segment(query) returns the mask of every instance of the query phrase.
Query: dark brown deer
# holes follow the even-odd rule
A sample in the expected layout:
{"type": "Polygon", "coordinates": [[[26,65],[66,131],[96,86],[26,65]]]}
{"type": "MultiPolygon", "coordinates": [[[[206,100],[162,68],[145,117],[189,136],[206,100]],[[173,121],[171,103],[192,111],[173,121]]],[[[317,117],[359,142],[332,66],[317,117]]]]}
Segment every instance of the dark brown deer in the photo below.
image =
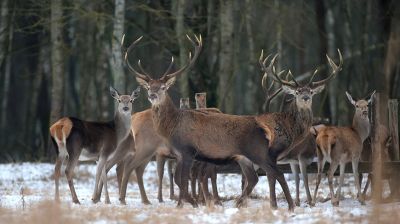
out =
{"type": "MultiPolygon", "coordinates": [[[[258,181],[258,178],[253,167],[253,163],[261,167],[267,174],[271,191],[271,207],[277,207],[275,191],[275,180],[279,181],[289,205],[289,209],[293,210],[294,206],[287,183],[282,172],[276,167],[276,158],[282,153],[290,153],[290,147],[294,145],[304,137],[304,132],[310,128],[312,115],[311,110],[311,100],[313,95],[322,91],[326,82],[332,78],[340,69],[342,64],[338,67],[328,58],[331,65],[334,70],[326,79],[316,82],[311,81],[305,86],[297,85],[280,79],[273,68],[275,56],[272,60],[268,68],[264,67],[265,71],[271,73],[283,86],[284,91],[296,96],[296,102],[297,110],[294,109],[292,113],[278,113],[259,116],[242,116],[214,113],[205,113],[193,110],[180,110],[175,107],[167,91],[174,83],[177,76],[194,64],[200,52],[202,45],[201,37],[196,39],[197,44],[188,37],[195,48],[194,56],[189,55],[188,63],[176,72],[169,73],[173,60],[164,75],[158,79],[152,79],[149,75],[138,72],[132,66],[128,66],[136,76],[136,80],[148,91],[148,98],[152,105],[153,120],[156,130],[178,152],[177,165],[175,176],[175,181],[180,189],[178,206],[182,205],[182,200],[186,200],[194,206],[198,206],[188,192],[188,179],[193,159],[222,164],[232,161],[238,162],[246,179],[245,188],[236,203],[238,207],[242,205],[258,181]]],[[[128,48],[127,54],[138,42],[140,38],[128,48]]]]}
{"type": "MultiPolygon", "coordinates": [[[[66,167],[65,171],[72,197],[73,203],[80,203],[76,194],[72,178],[74,169],[79,160],[83,160],[99,161],[97,166],[95,188],[93,195],[95,197],[101,174],[104,168],[106,161],[114,154],[120,154],[118,146],[128,138],[130,134],[130,120],[132,109],[132,103],[138,96],[140,91],[140,87],[135,90],[131,95],[120,95],[114,88],[110,87],[110,92],[113,98],[117,100],[118,106],[113,120],[108,122],[98,122],[86,121],[71,117],[66,117],[62,118],[53,124],[50,128],[50,132],[53,144],[56,149],[57,157],[55,167],[55,198],[59,201],[59,181],[61,165],[66,161],[66,167]]],[[[106,190],[106,203],[110,202],[106,190]]]]}
{"type": "Polygon", "coordinates": [[[314,129],[316,135],[318,164],[318,175],[316,187],[314,195],[314,201],[316,200],[316,196],[321,179],[321,175],[325,162],[329,162],[328,180],[331,197],[331,201],[334,206],[338,206],[339,204],[341,189],[344,179],[345,166],[348,162],[352,162],[352,166],[356,187],[358,193],[357,196],[360,203],[364,205],[364,199],[361,194],[361,188],[359,180],[358,167],[364,140],[369,136],[370,130],[370,122],[368,117],[369,105],[375,92],[375,90],[368,100],[360,99],[362,100],[355,101],[348,92],[346,92],[347,98],[355,108],[355,112],[352,126],[348,127],[324,126],[314,129]],[[340,174],[339,185],[336,194],[334,193],[333,184],[333,175],[340,164],[340,174]]]}

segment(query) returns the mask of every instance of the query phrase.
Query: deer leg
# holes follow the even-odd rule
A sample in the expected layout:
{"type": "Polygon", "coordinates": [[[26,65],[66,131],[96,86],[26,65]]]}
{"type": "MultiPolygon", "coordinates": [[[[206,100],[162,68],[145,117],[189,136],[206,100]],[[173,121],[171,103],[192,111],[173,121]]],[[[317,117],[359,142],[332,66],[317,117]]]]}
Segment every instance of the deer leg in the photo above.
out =
{"type": "Polygon", "coordinates": [[[334,174],[338,166],[338,163],[333,161],[332,161],[330,165],[330,167],[328,173],[328,182],[330,190],[331,197],[331,201],[333,206],[338,206],[339,204],[339,199],[335,197],[333,185],[333,180],[334,174]]]}
{"type": "MultiPolygon", "coordinates": [[[[340,164],[340,170],[339,185],[336,193],[336,197],[340,202],[341,198],[341,187],[343,186],[344,180],[344,175],[346,163],[342,162],[340,164]]],[[[358,182],[358,179],[357,180],[358,182]]]]}
{"type": "MultiPolygon", "coordinates": [[[[289,211],[294,211],[294,205],[289,189],[285,178],[284,177],[283,173],[275,166],[273,170],[274,172],[274,174],[273,174],[276,178],[276,179],[279,183],[280,184],[283,191],[286,199],[288,203],[288,207],[289,211]]],[[[275,204],[276,202],[276,196],[275,198],[275,204]]]]}
{"type": "Polygon", "coordinates": [[[198,181],[201,183],[201,187],[203,194],[204,199],[206,206],[210,207],[211,205],[211,195],[208,189],[208,178],[206,174],[205,169],[203,169],[203,172],[201,174],[201,180],[198,181]]]}
{"type": "Polygon", "coordinates": [[[117,164],[116,169],[117,181],[119,194],[120,194],[121,188],[122,179],[124,171],[124,161],[122,161],[117,164]]]}
{"type": "Polygon", "coordinates": [[[73,202],[77,204],[80,204],[74,186],[72,176],[73,178],[73,172],[76,165],[77,165],[79,156],[72,156],[74,155],[70,156],[66,167],[65,172],[68,182],[70,190],[72,197],[73,202]]]}
{"type": "Polygon", "coordinates": [[[171,160],[168,160],[167,164],[168,168],[169,179],[170,183],[170,199],[172,200],[176,200],[174,193],[174,181],[173,166],[175,161],[171,160]]]}
{"type": "Polygon", "coordinates": [[[181,184],[181,180],[182,166],[183,166],[182,162],[182,158],[178,157],[177,160],[175,171],[174,180],[176,184],[179,188],[179,193],[177,207],[183,207],[183,194],[184,194],[182,185],[181,184]]]}
{"type": "Polygon", "coordinates": [[[299,172],[298,167],[296,163],[290,163],[291,170],[293,175],[294,175],[295,179],[296,189],[296,197],[295,202],[296,206],[300,206],[299,188],[300,179],[299,176],[299,172]]]}
{"type": "Polygon", "coordinates": [[[62,162],[61,158],[57,157],[56,159],[54,175],[55,185],[55,199],[56,201],[60,201],[59,192],[59,180],[61,173],[61,168],[62,162]]]}
{"type": "Polygon", "coordinates": [[[246,157],[242,156],[239,156],[236,160],[240,166],[243,174],[245,176],[246,182],[245,180],[245,185],[241,195],[236,201],[236,207],[241,208],[239,207],[244,207],[246,203],[248,197],[251,193],[258,181],[258,177],[253,167],[253,163],[246,157]]]}
{"type": "Polygon", "coordinates": [[[217,175],[216,166],[211,164],[208,165],[211,166],[212,166],[210,172],[211,172],[210,176],[211,180],[213,195],[214,203],[218,205],[222,205],[221,200],[218,194],[217,181],[217,175]]]}
{"type": "MultiPolygon", "coordinates": [[[[110,204],[110,200],[108,191],[107,176],[106,166],[103,166],[101,177],[101,181],[104,185],[105,199],[105,204],[110,204]]],[[[101,185],[100,183],[99,185],[101,185]]]]}
{"type": "Polygon", "coordinates": [[[301,173],[303,178],[303,182],[305,187],[307,198],[307,203],[311,206],[313,206],[312,201],[311,193],[310,192],[308,178],[307,167],[307,163],[305,159],[301,157],[299,159],[299,165],[301,173]]]}
{"type": "Polygon", "coordinates": [[[140,192],[143,204],[151,204],[147,197],[144,187],[143,180],[143,174],[146,167],[148,163],[148,161],[147,161],[141,165],[135,170],[136,172],[137,179],[140,192]]]}
{"type": "Polygon", "coordinates": [[[93,203],[96,203],[100,201],[100,198],[98,194],[100,186],[100,179],[102,174],[103,166],[105,165],[107,157],[101,155],[97,166],[96,173],[95,181],[95,185],[92,198],[93,203]]]}
{"type": "Polygon", "coordinates": [[[136,167],[136,154],[134,154],[129,160],[125,160],[123,170],[124,170],[122,178],[121,186],[120,191],[120,198],[119,196],[120,203],[125,205],[126,203],[125,199],[126,195],[126,192],[129,179],[132,172],[136,167]]]}
{"type": "MultiPolygon", "coordinates": [[[[195,200],[199,200],[198,199],[196,192],[196,183],[198,176],[198,166],[197,168],[198,163],[196,160],[190,170],[191,172],[190,171],[191,188],[192,196],[195,200]]],[[[200,188],[198,188],[199,190],[200,192],[200,188]]]]}
{"type": "Polygon", "coordinates": [[[358,159],[353,159],[352,161],[352,165],[353,173],[355,180],[357,191],[358,192],[357,195],[358,201],[363,205],[365,205],[365,201],[362,194],[361,193],[361,188],[359,178],[358,167],[358,163],[359,163],[358,159]]]}
{"type": "Polygon", "coordinates": [[[194,207],[198,207],[197,203],[194,200],[188,192],[188,184],[190,172],[190,169],[192,165],[193,161],[193,160],[189,155],[184,157],[182,161],[181,176],[181,184],[182,190],[183,195],[187,202],[188,202],[194,207]]]}
{"type": "Polygon", "coordinates": [[[158,199],[160,203],[163,202],[162,191],[162,182],[164,174],[164,167],[166,160],[166,158],[162,155],[157,154],[156,157],[157,164],[158,182],[158,199]]]}
{"type": "Polygon", "coordinates": [[[326,161],[321,154],[317,148],[318,165],[318,171],[316,183],[316,187],[314,193],[313,201],[312,204],[315,205],[316,203],[316,198],[319,186],[321,181],[323,169],[326,161]]]}

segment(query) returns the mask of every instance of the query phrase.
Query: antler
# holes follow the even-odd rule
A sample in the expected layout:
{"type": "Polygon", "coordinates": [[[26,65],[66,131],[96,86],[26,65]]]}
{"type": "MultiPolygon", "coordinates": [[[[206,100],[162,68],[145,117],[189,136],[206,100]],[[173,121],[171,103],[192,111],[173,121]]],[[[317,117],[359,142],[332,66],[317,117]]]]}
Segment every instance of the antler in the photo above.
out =
{"type": "MultiPolygon", "coordinates": [[[[138,61],[138,66],[142,72],[142,73],[139,72],[135,70],[133,66],[130,63],[128,59],[128,55],[130,52],[142,38],[144,36],[141,36],[130,45],[126,50],[124,56],[124,60],[128,67],[130,71],[134,73],[137,76],[147,81],[151,80],[151,78],[149,74],[145,72],[142,66],[141,65],[140,58],[138,61]]],[[[124,51],[124,45],[123,47],[125,36],[125,34],[124,34],[121,41],[121,50],[124,51]]]]}
{"type": "Polygon", "coordinates": [[[277,74],[276,75],[274,64],[278,54],[275,55],[272,59],[268,67],[265,66],[266,62],[270,56],[269,54],[264,60],[263,49],[262,51],[259,60],[260,65],[262,69],[264,72],[263,81],[262,83],[264,90],[266,89],[265,84],[264,84],[267,78],[267,76],[272,75],[272,78],[283,85],[285,85],[293,87],[297,87],[297,82],[295,82],[295,83],[284,80],[281,79],[280,76],[284,71],[282,71],[277,74]]]}
{"type": "Polygon", "coordinates": [[[332,71],[330,75],[326,78],[322,80],[314,82],[312,81],[314,78],[318,70],[315,71],[313,75],[308,84],[312,86],[313,87],[315,87],[323,85],[331,79],[342,69],[343,61],[342,55],[339,49],[337,49],[339,56],[339,65],[336,65],[331,58],[327,55],[326,56],[329,63],[332,69],[332,71]]]}
{"type": "Polygon", "coordinates": [[[198,37],[195,34],[194,36],[196,41],[194,41],[188,36],[190,35],[186,35],[187,38],[191,43],[194,47],[194,54],[192,58],[192,52],[189,52],[188,61],[182,68],[172,73],[168,74],[174,62],[174,58],[172,56],[171,61],[171,62],[167,70],[164,74],[161,79],[163,79],[168,78],[168,79],[181,74],[182,73],[187,69],[191,67],[197,59],[201,51],[202,47],[202,38],[200,34],[198,37]]]}

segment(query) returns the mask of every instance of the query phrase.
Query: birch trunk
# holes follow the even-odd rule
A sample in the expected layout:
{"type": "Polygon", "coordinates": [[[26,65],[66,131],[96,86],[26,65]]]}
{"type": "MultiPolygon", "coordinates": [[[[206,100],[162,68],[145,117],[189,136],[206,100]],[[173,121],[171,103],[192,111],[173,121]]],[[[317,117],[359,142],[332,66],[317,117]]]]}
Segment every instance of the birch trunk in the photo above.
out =
{"type": "Polygon", "coordinates": [[[113,28],[113,32],[112,36],[111,45],[112,52],[110,60],[111,70],[114,83],[114,87],[121,92],[126,92],[126,79],[124,71],[122,65],[123,60],[122,59],[122,54],[120,44],[124,31],[125,9],[125,0],[115,0],[114,19],[113,28]]]}
{"type": "MultiPolygon", "coordinates": [[[[184,46],[186,41],[184,25],[184,13],[186,2],[186,0],[176,0],[176,25],[175,23],[176,30],[176,34],[179,46],[179,61],[181,66],[183,66],[187,61],[187,51],[186,51],[184,46]]],[[[182,97],[189,97],[189,81],[188,74],[189,73],[186,72],[182,73],[179,79],[179,86],[180,92],[182,97]]]]}
{"type": "Polygon", "coordinates": [[[219,79],[217,93],[218,91],[218,107],[226,113],[233,113],[233,107],[232,84],[234,80],[233,77],[233,46],[234,42],[233,40],[234,36],[233,11],[233,2],[229,0],[220,0],[220,42],[221,46],[219,54],[219,66],[218,73],[219,79]]]}
{"type": "Polygon", "coordinates": [[[51,51],[51,69],[52,77],[51,100],[51,105],[50,122],[52,123],[61,117],[63,113],[64,97],[64,65],[62,49],[63,44],[62,31],[62,0],[51,0],[51,44],[52,42],[51,51]]]}

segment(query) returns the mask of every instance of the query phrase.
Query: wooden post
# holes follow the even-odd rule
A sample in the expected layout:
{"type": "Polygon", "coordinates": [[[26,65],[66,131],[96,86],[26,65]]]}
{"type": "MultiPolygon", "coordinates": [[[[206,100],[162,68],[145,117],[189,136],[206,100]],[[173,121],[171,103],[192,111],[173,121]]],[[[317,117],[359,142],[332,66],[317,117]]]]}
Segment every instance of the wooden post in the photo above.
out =
{"type": "Polygon", "coordinates": [[[388,107],[389,127],[389,131],[390,135],[392,138],[392,144],[393,154],[394,158],[392,158],[393,160],[398,161],[400,152],[399,151],[399,147],[398,118],[398,103],[397,99],[390,99],[388,102],[388,107]]]}
{"type": "Polygon", "coordinates": [[[373,157],[372,165],[373,175],[373,190],[372,194],[373,200],[375,204],[379,204],[381,202],[382,194],[382,185],[381,181],[382,171],[382,162],[381,147],[380,143],[381,134],[376,130],[379,125],[380,121],[380,94],[376,93],[373,99],[372,122],[371,132],[372,130],[371,136],[372,144],[371,142],[373,157]]]}

